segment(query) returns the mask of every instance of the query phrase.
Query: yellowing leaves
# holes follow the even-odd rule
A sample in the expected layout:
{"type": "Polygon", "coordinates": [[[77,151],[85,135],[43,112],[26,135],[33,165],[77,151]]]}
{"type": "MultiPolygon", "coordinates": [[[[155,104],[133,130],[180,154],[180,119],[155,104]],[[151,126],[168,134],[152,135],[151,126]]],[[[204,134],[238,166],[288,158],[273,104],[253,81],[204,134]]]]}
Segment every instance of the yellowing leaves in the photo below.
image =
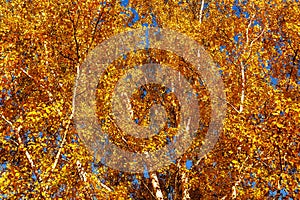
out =
{"type": "MultiPolygon", "coordinates": [[[[296,166],[298,171],[300,164],[297,158],[299,123],[300,112],[299,93],[294,70],[290,80],[285,77],[291,70],[292,57],[298,58],[294,53],[299,47],[299,8],[297,4],[276,0],[269,4],[256,0],[244,4],[237,1],[241,10],[241,17],[234,16],[232,8],[234,1],[210,1],[204,11],[201,25],[199,21],[200,1],[185,1],[184,6],[175,1],[130,1],[129,8],[135,8],[139,13],[141,23],[137,22],[133,27],[140,27],[143,22],[150,24],[155,16],[159,27],[174,29],[186,34],[204,45],[222,71],[227,97],[224,101],[228,102],[228,116],[218,143],[207,157],[203,158],[195,170],[185,170],[189,189],[196,200],[200,195],[205,199],[210,199],[214,196],[231,198],[233,180],[250,178],[258,183],[253,190],[242,182],[236,187],[236,199],[258,199],[268,193],[268,181],[277,186],[281,172],[281,166],[296,166]],[[246,63],[245,88],[242,86],[240,62],[246,63]],[[279,79],[276,91],[270,83],[270,74],[279,79]],[[276,51],[275,44],[281,47],[282,56],[276,51]],[[239,46],[234,41],[234,35],[239,35],[239,46]],[[241,103],[241,93],[244,88],[245,100],[241,103]],[[238,112],[240,104],[244,109],[243,113],[238,112]],[[266,31],[256,40],[264,27],[266,31]],[[226,47],[221,53],[220,49],[221,45],[226,47]],[[251,173],[256,173],[256,177],[249,177],[251,173]],[[250,42],[246,47],[247,35],[250,42]],[[247,11],[249,18],[243,17],[247,11]],[[261,25],[252,26],[255,22],[261,25]],[[262,64],[271,68],[263,68],[262,64]],[[248,26],[253,15],[252,23],[248,26]]],[[[17,125],[21,123],[24,128],[20,133],[22,143],[19,147],[14,137],[5,141],[3,137],[17,133],[0,118],[0,145],[5,146],[0,152],[6,151],[0,158],[2,162],[6,161],[19,163],[9,169],[17,169],[2,173],[0,179],[0,190],[10,194],[19,193],[13,188],[21,188],[21,192],[35,190],[39,193],[23,198],[37,198],[41,194],[48,198],[50,193],[58,193],[64,198],[76,198],[80,193],[82,199],[89,199],[88,194],[100,195],[100,199],[128,199],[129,192],[133,191],[131,175],[122,174],[102,166],[97,170],[100,175],[91,172],[90,165],[93,161],[81,143],[74,142],[76,131],[71,123],[67,130],[65,122],[71,112],[72,89],[76,73],[76,68],[92,48],[116,32],[121,32],[130,27],[124,27],[126,15],[127,10],[119,5],[101,4],[89,0],[77,2],[39,1],[34,0],[29,3],[17,0],[13,0],[0,7],[1,18],[0,31],[1,44],[0,65],[5,70],[4,74],[10,80],[0,83],[0,98],[2,88],[11,88],[20,89],[20,95],[8,96],[6,106],[0,107],[1,112],[17,125]],[[23,151],[27,149],[36,167],[41,170],[42,183],[32,183],[32,167],[23,151]],[[94,177],[85,183],[81,180],[76,167],[76,160],[82,161],[85,171],[94,177]],[[103,178],[108,185],[117,186],[112,194],[99,186],[103,178]],[[99,30],[94,21],[99,15],[98,10],[103,11],[99,30]],[[58,156],[56,167],[52,168],[61,145],[62,155],[58,156]],[[28,67],[30,77],[19,69],[28,67]],[[15,81],[10,81],[12,72],[18,75],[15,81]],[[63,191],[58,191],[62,185],[66,185],[63,191]],[[104,191],[112,195],[101,196],[104,191]],[[44,135],[40,138],[39,131],[44,135]],[[65,134],[66,141],[62,143],[65,134]],[[51,99],[47,94],[52,93],[51,99]]],[[[164,180],[160,180],[166,198],[169,186],[173,187],[178,199],[182,198],[173,180],[180,182],[180,165],[158,171],[164,180]]],[[[175,55],[149,50],[152,61],[163,64],[169,60],[171,66],[177,69],[181,67],[183,62],[175,55]]],[[[151,199],[155,193],[152,189],[151,181],[137,176],[141,185],[136,198],[151,199]]],[[[142,53],[128,55],[128,62],[122,61],[122,65],[138,63],[142,65],[146,58],[142,53]]],[[[299,183],[285,170],[282,176],[290,185],[290,196],[299,183]]],[[[109,73],[102,82],[109,84],[108,78],[115,81],[117,73],[109,73]]],[[[202,102],[209,100],[209,96],[203,95],[202,102]]],[[[108,101],[110,96],[100,96],[104,101],[108,101]]],[[[156,145],[149,145],[149,149],[156,150],[156,145]]],[[[199,139],[195,146],[203,144],[199,139]]],[[[0,69],[0,79],[4,73],[0,69]]],[[[113,72],[120,72],[115,67],[113,72]]],[[[204,123],[206,128],[210,123],[204,123]]],[[[205,135],[205,131],[198,134],[205,135]]]]}
{"type": "Polygon", "coordinates": [[[4,192],[8,189],[7,188],[11,183],[11,181],[9,177],[8,178],[9,173],[5,172],[1,174],[0,179],[0,184],[1,182],[0,186],[0,190],[3,192],[4,192]]]}
{"type": "Polygon", "coordinates": [[[299,24],[293,23],[288,23],[290,22],[286,23],[287,28],[292,29],[294,31],[298,32],[299,34],[300,30],[300,22],[299,24]]]}
{"type": "Polygon", "coordinates": [[[32,111],[28,113],[26,119],[32,121],[34,123],[40,120],[41,116],[42,116],[40,112],[32,111]]]}

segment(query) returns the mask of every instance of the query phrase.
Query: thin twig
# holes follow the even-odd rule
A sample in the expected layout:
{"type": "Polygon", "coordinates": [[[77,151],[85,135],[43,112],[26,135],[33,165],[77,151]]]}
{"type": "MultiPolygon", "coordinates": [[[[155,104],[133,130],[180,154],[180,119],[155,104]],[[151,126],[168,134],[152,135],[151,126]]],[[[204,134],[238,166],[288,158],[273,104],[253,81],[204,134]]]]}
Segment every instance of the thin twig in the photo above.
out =
{"type": "Polygon", "coordinates": [[[65,58],[73,62],[76,61],[74,59],[68,56],[63,54],[60,50],[54,47],[55,49],[55,51],[56,49],[59,54],[60,55],[65,58]]]}
{"type": "Polygon", "coordinates": [[[240,113],[240,111],[232,104],[225,99],[218,96],[218,97],[226,103],[230,105],[237,113],[240,113]]]}
{"type": "Polygon", "coordinates": [[[22,72],[30,78],[38,85],[44,89],[44,91],[46,91],[49,97],[49,100],[52,101],[53,101],[53,94],[48,90],[40,83],[33,78],[27,71],[22,68],[20,68],[22,72]]]}
{"type": "MultiPolygon", "coordinates": [[[[105,7],[106,6],[102,7],[101,6],[101,11],[99,11],[98,17],[92,34],[92,39],[90,44],[86,51],[86,53],[88,53],[90,49],[91,48],[95,38],[97,28],[99,23],[102,18],[104,13],[103,11],[105,7]]],[[[105,5],[107,5],[106,3],[105,5]]]]}
{"type": "Polygon", "coordinates": [[[146,188],[150,193],[154,199],[156,198],[154,194],[153,193],[149,188],[144,182],[143,180],[142,182],[146,188]]]}
{"type": "Polygon", "coordinates": [[[230,105],[237,113],[240,113],[238,109],[233,106],[230,102],[226,101],[226,103],[230,105]]]}

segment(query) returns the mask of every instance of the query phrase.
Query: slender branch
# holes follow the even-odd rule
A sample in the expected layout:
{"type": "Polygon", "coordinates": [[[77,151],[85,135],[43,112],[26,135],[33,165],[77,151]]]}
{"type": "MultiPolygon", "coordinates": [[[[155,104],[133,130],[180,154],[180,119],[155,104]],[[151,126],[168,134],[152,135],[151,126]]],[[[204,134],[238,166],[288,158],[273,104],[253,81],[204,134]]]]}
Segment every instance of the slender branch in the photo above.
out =
{"type": "MultiPolygon", "coordinates": [[[[59,150],[57,154],[56,155],[54,163],[52,166],[52,172],[53,172],[57,165],[62,151],[62,149],[66,141],[67,132],[68,132],[70,125],[75,113],[75,100],[77,93],[78,84],[80,75],[80,66],[78,63],[76,66],[77,74],[76,72],[75,84],[73,92],[72,101],[72,111],[67,122],[66,128],[63,134],[63,139],[59,147],[59,150]]],[[[82,181],[86,182],[87,180],[87,174],[82,166],[81,162],[78,159],[76,162],[77,169],[79,174],[82,181]]],[[[108,191],[110,191],[108,192],[114,191],[106,185],[101,182],[100,181],[100,185],[108,191]]]]}
{"type": "Polygon", "coordinates": [[[108,191],[110,192],[114,191],[112,189],[100,181],[100,185],[108,191]]]}
{"type": "MultiPolygon", "coordinates": [[[[240,178],[235,182],[234,186],[232,186],[232,191],[233,189],[232,194],[231,196],[233,200],[234,199],[237,197],[237,193],[236,188],[240,183],[242,179],[242,177],[238,177],[240,178]]],[[[246,159],[244,160],[242,164],[239,168],[239,173],[241,173],[241,169],[242,171],[244,165],[247,160],[248,160],[249,156],[247,155],[246,159]]]]}
{"type": "Polygon", "coordinates": [[[71,120],[73,117],[73,115],[71,114],[68,120],[66,128],[63,135],[63,139],[59,147],[59,150],[57,154],[56,155],[54,163],[52,166],[52,172],[53,172],[57,165],[59,158],[61,154],[62,149],[66,140],[66,136],[69,129],[70,123],[71,125],[71,120]]]}
{"type": "MultiPolygon", "coordinates": [[[[82,166],[81,162],[78,159],[76,162],[77,170],[79,174],[81,180],[85,182],[87,182],[88,176],[88,174],[87,174],[82,166]]],[[[100,181],[99,184],[100,182],[101,187],[102,187],[108,191],[110,192],[114,191],[112,189],[100,181]]]]}
{"type": "MultiPolygon", "coordinates": [[[[18,146],[19,146],[23,147],[24,145],[21,138],[20,134],[21,128],[22,130],[22,125],[21,125],[17,128],[14,126],[12,122],[5,118],[3,114],[1,112],[1,115],[2,119],[6,122],[15,130],[16,130],[16,133],[18,142],[18,146]]],[[[28,151],[28,150],[21,149],[25,151],[25,155],[31,166],[31,167],[35,174],[38,180],[38,182],[42,182],[42,178],[40,176],[32,159],[31,155],[28,151]]]]}
{"type": "MultiPolygon", "coordinates": [[[[175,184],[174,182],[174,190],[175,188],[174,192],[175,190],[174,196],[174,200],[178,199],[177,198],[178,192],[177,193],[178,189],[177,191],[178,186],[177,188],[178,182],[178,176],[180,169],[179,171],[179,167],[178,170],[176,172],[175,181],[174,179],[175,184]]],[[[177,161],[180,162],[180,161],[181,160],[177,161]]]]}
{"type": "Polygon", "coordinates": [[[238,113],[240,113],[240,111],[232,104],[225,99],[219,96],[217,97],[219,98],[224,101],[224,102],[228,104],[238,113]]]}
{"type": "Polygon", "coordinates": [[[256,41],[261,37],[264,32],[265,28],[262,31],[255,39],[251,41],[250,46],[249,43],[250,42],[249,35],[249,30],[253,21],[253,20],[255,16],[255,15],[254,13],[251,17],[250,21],[246,29],[246,43],[243,49],[243,53],[247,52],[246,51],[246,48],[249,47],[250,47],[248,56],[245,62],[244,63],[246,64],[251,56],[252,54],[252,47],[255,41],[256,41]]]}
{"type": "Polygon", "coordinates": [[[279,156],[280,167],[281,173],[283,172],[282,163],[282,159],[281,156],[282,158],[280,151],[280,149],[278,145],[276,145],[279,156]]]}
{"type": "Polygon", "coordinates": [[[224,101],[231,106],[237,113],[240,113],[240,111],[233,105],[229,102],[228,101],[224,101]]]}
{"type": "Polygon", "coordinates": [[[257,36],[259,37],[257,37],[253,40],[252,40],[250,44],[250,49],[252,47],[253,43],[259,39],[263,34],[265,30],[265,27],[260,34],[257,36]]]}
{"type": "Polygon", "coordinates": [[[248,45],[249,41],[249,38],[247,39],[248,41],[246,44],[245,48],[244,49],[244,53],[246,51],[246,47],[250,46],[248,47],[250,47],[249,54],[246,60],[245,65],[247,63],[252,54],[252,47],[255,41],[256,41],[262,36],[265,31],[265,29],[263,29],[261,33],[253,40],[251,41],[250,45],[248,45]]]}
{"type": "Polygon", "coordinates": [[[55,51],[56,49],[59,54],[60,55],[65,58],[73,62],[74,62],[74,59],[68,56],[63,54],[59,49],[55,48],[55,51]]]}
{"type": "MultiPolygon", "coordinates": [[[[182,197],[183,200],[187,200],[190,199],[189,189],[188,184],[189,178],[187,173],[189,173],[184,169],[183,168],[181,164],[181,159],[180,159],[177,164],[177,166],[179,169],[179,171],[181,175],[181,179],[183,192],[182,197]]],[[[190,128],[190,118],[188,122],[184,124],[186,128],[186,131],[189,132],[190,128]]]]}
{"type": "MultiPolygon", "coordinates": [[[[224,30],[225,29],[219,29],[223,34],[224,35],[226,36],[226,40],[227,39],[232,43],[233,43],[233,39],[232,39],[228,36],[224,30]]],[[[217,29],[217,31],[218,31],[218,30],[217,29]]]]}
{"type": "Polygon", "coordinates": [[[249,42],[249,30],[252,23],[253,17],[254,19],[255,14],[253,14],[247,27],[246,32],[246,48],[248,46],[249,42]]]}
{"type": "Polygon", "coordinates": [[[244,101],[245,97],[245,67],[242,61],[241,63],[241,67],[242,83],[242,88],[241,99],[240,108],[239,112],[241,113],[243,110],[244,101]]]}
{"type": "Polygon", "coordinates": [[[12,122],[11,122],[4,117],[2,113],[1,115],[2,119],[6,121],[9,125],[13,127],[13,126],[12,122]]]}
{"type": "Polygon", "coordinates": [[[200,12],[199,19],[200,25],[202,23],[202,19],[204,6],[204,0],[202,0],[201,5],[200,12]]]}
{"type": "Polygon", "coordinates": [[[62,150],[62,148],[66,140],[66,136],[70,126],[72,120],[74,116],[75,110],[75,100],[78,84],[80,73],[79,63],[78,65],[77,63],[76,70],[77,68],[77,73],[75,81],[74,92],[73,90],[72,105],[72,111],[67,122],[66,128],[63,134],[63,139],[59,147],[59,150],[57,154],[56,153],[55,161],[52,167],[52,173],[56,167],[59,158],[62,150]]]}
{"type": "Polygon", "coordinates": [[[143,180],[142,182],[146,188],[150,193],[154,199],[156,198],[154,194],[153,193],[149,188],[144,182],[143,180]]]}
{"type": "Polygon", "coordinates": [[[79,47],[79,45],[76,34],[77,30],[76,29],[78,21],[78,19],[76,25],[75,24],[74,20],[71,18],[70,12],[68,9],[69,17],[70,21],[72,22],[73,34],[74,39],[75,43],[76,53],[78,62],[80,60],[79,47]]]}

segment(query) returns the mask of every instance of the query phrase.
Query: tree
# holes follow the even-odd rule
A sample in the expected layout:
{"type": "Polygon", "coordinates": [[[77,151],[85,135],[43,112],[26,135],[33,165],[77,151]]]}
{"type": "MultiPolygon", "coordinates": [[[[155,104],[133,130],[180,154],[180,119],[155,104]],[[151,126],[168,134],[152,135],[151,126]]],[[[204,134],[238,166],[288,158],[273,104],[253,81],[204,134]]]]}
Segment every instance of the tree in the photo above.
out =
{"type": "MultiPolygon", "coordinates": [[[[144,1],[69,2],[65,1],[38,1],[2,1],[0,8],[0,65],[1,69],[0,90],[0,172],[0,198],[46,198],[149,199],[215,199],[285,197],[296,198],[299,193],[299,149],[300,117],[299,84],[300,48],[299,1],[273,1],[268,2],[254,1],[144,1]],[[99,43],[118,33],[144,26],[155,26],[175,30],[188,36],[203,45],[219,68],[219,72],[225,85],[227,110],[223,131],[214,149],[203,158],[195,157],[194,149],[201,145],[209,125],[211,104],[206,86],[193,71],[193,66],[185,60],[172,52],[149,49],[133,52],[113,62],[107,69],[107,78],[99,81],[102,86],[97,89],[99,119],[109,116],[111,107],[104,104],[114,83],[131,67],[149,62],[165,64],[183,74],[201,96],[199,107],[203,129],[198,131],[198,136],[188,151],[173,164],[157,171],[140,174],[119,171],[108,167],[92,155],[83,144],[78,134],[73,120],[75,92],[81,65],[87,56],[99,43]]],[[[163,102],[153,89],[154,85],[149,85],[145,88],[135,91],[129,99],[133,108],[134,116],[146,119],[138,122],[142,126],[149,124],[149,114],[144,109],[153,106],[153,99],[163,102]],[[143,97],[144,91],[148,94],[143,97]]],[[[125,135],[126,144],[120,134],[112,124],[106,123],[102,127],[107,127],[116,143],[124,148],[128,145],[136,151],[155,149],[166,144],[163,137],[144,142],[125,135]]],[[[180,104],[172,94],[168,94],[165,109],[177,113],[176,107],[180,104]]],[[[176,134],[177,118],[172,118],[175,129],[168,129],[170,135],[176,134]]],[[[158,94],[165,94],[165,88],[161,87],[158,94]]]]}

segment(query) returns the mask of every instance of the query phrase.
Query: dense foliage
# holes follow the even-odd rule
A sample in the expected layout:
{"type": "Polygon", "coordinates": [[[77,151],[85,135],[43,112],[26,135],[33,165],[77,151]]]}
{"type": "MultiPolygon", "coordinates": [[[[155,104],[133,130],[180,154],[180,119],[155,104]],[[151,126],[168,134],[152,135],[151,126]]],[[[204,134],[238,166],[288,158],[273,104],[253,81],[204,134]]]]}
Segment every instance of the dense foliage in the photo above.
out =
{"type": "MultiPolygon", "coordinates": [[[[196,1],[151,0],[113,1],[100,2],[91,0],[81,1],[1,0],[0,5],[0,182],[0,198],[7,199],[49,198],[78,199],[229,199],[258,199],[274,197],[297,199],[300,195],[300,87],[300,1],[261,0],[243,1],[212,0],[196,1]],[[227,110],[223,131],[215,148],[201,160],[193,156],[193,149],[202,142],[195,142],[187,152],[173,164],[156,172],[137,174],[121,172],[107,167],[89,153],[79,138],[74,125],[73,94],[74,84],[82,63],[88,54],[95,46],[113,35],[142,26],[152,26],[172,29],[187,35],[202,44],[218,66],[225,85],[227,110]]],[[[173,53],[152,49],[129,53],[126,58],[120,58],[109,69],[113,71],[124,65],[133,65],[139,63],[145,63],[150,59],[158,63],[165,63],[189,77],[201,93],[203,103],[201,112],[205,124],[209,124],[209,116],[204,112],[209,106],[207,90],[198,81],[188,63],[173,53]]],[[[140,94],[136,91],[133,95],[132,104],[136,107],[146,105],[139,98],[140,94]]],[[[158,148],[153,141],[146,144],[148,148],[158,148]]],[[[110,83],[117,77],[109,75],[106,81],[110,83]]],[[[149,89],[147,98],[151,101],[154,97],[149,89]]],[[[207,128],[199,131],[199,141],[207,128]]],[[[170,101],[176,101],[175,97],[169,94],[170,101]]],[[[100,91],[98,95],[100,99],[105,98],[100,91]]],[[[134,146],[134,139],[129,143],[134,146]]]]}

